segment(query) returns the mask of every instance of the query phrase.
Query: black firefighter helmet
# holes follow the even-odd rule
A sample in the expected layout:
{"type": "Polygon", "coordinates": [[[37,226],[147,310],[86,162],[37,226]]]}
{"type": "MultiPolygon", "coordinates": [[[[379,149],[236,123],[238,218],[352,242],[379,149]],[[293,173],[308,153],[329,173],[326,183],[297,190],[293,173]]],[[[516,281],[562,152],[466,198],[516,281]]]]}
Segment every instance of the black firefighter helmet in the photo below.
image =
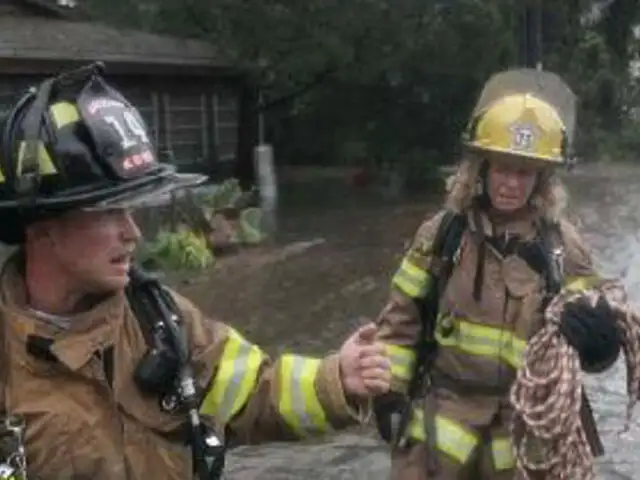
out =
{"type": "Polygon", "coordinates": [[[207,179],[203,175],[178,174],[172,165],[159,162],[146,125],[137,109],[102,77],[104,66],[100,63],[96,63],[47,79],[24,95],[6,116],[3,127],[0,169],[0,241],[10,244],[22,244],[25,225],[36,220],[51,217],[77,208],[98,209],[134,207],[144,201],[179,188],[197,185],[207,179]]]}

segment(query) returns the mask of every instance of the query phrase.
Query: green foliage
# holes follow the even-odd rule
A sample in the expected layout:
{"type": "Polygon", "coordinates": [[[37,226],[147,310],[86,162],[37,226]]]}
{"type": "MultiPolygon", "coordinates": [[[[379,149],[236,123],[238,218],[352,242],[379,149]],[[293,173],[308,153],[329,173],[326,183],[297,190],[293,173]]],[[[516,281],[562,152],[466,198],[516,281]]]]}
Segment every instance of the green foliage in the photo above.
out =
{"type": "Polygon", "coordinates": [[[212,266],[215,260],[210,250],[206,239],[190,230],[184,227],[174,232],[164,230],[159,233],[153,241],[142,245],[139,254],[140,262],[158,267],[162,270],[183,271],[200,271],[212,266]]]}
{"type": "Polygon", "coordinates": [[[197,232],[203,227],[197,222],[190,224],[192,226],[181,225],[174,231],[164,227],[152,240],[141,244],[137,252],[137,260],[148,268],[175,271],[199,271],[214,265],[215,259],[211,249],[220,245],[209,244],[220,238],[216,229],[220,229],[231,236],[226,241],[232,244],[239,243],[250,245],[261,243],[266,237],[262,228],[262,213],[259,207],[248,207],[253,191],[243,192],[237,179],[230,179],[218,185],[211,193],[201,193],[189,198],[188,206],[181,207],[195,209],[203,213],[202,222],[211,222],[214,232],[209,239],[197,232]],[[213,217],[222,210],[233,211],[239,216],[237,223],[227,221],[225,215],[213,217]]]}
{"type": "Polygon", "coordinates": [[[243,191],[238,180],[232,177],[221,184],[211,193],[204,193],[199,196],[198,202],[205,214],[206,219],[212,222],[215,214],[223,210],[235,210],[239,218],[238,226],[233,233],[232,242],[238,242],[246,244],[258,244],[265,240],[266,236],[262,228],[262,213],[260,208],[251,206],[250,205],[256,192],[252,189],[248,191],[243,191]]]}
{"type": "Polygon", "coordinates": [[[240,230],[239,235],[241,242],[250,245],[254,245],[262,242],[267,238],[262,228],[262,212],[259,208],[251,207],[241,211],[240,216],[240,230]]]}
{"type": "Polygon", "coordinates": [[[237,179],[231,178],[216,186],[215,190],[210,193],[204,193],[199,196],[200,202],[207,208],[214,210],[228,207],[232,207],[237,204],[244,194],[237,179]]]}
{"type": "Polygon", "coordinates": [[[221,183],[211,192],[202,193],[198,194],[198,200],[201,206],[211,213],[223,209],[242,209],[252,202],[256,193],[256,188],[245,191],[242,190],[238,179],[234,178],[230,178],[221,183]]]}

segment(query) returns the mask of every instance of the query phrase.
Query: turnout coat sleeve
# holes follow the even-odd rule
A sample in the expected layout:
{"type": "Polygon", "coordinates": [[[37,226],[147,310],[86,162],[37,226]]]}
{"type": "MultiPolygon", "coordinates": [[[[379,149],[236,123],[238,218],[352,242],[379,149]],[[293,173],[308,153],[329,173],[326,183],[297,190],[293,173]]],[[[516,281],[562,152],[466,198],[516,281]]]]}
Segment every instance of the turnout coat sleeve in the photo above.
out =
{"type": "Polygon", "coordinates": [[[347,401],[341,382],[338,355],[332,354],[320,359],[288,353],[272,359],[235,329],[226,323],[207,317],[186,298],[172,292],[185,318],[191,341],[193,363],[201,393],[201,403],[200,412],[224,433],[229,444],[253,444],[270,441],[296,440],[310,436],[326,433],[365,421],[368,414],[368,406],[354,405],[347,401]]]}
{"type": "Polygon", "coordinates": [[[431,258],[431,248],[439,226],[445,212],[441,211],[423,223],[418,229],[398,268],[392,277],[389,298],[378,319],[378,339],[385,344],[386,350],[392,366],[392,391],[399,393],[404,393],[408,385],[415,360],[415,354],[414,347],[421,332],[421,322],[416,300],[423,297],[429,287],[431,280],[429,269],[431,258]]]}

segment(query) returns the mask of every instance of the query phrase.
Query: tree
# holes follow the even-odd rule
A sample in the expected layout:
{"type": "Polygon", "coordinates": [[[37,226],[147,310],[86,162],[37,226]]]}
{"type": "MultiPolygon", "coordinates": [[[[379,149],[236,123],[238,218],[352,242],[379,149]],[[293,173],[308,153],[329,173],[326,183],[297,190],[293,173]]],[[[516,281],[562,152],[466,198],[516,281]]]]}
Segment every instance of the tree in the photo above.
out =
{"type": "Polygon", "coordinates": [[[288,161],[368,161],[379,163],[436,150],[445,158],[454,150],[475,95],[492,72],[522,63],[522,18],[525,6],[541,8],[544,67],[564,75],[582,100],[582,129],[617,130],[627,104],[628,64],[631,57],[632,31],[638,8],[638,0],[542,2],[507,0],[307,0],[303,2],[290,0],[216,0],[149,0],[143,3],[132,0],[88,1],[94,15],[109,22],[170,34],[200,38],[217,46],[224,58],[251,68],[265,96],[261,108],[266,112],[271,140],[278,145],[279,157],[288,161]]]}

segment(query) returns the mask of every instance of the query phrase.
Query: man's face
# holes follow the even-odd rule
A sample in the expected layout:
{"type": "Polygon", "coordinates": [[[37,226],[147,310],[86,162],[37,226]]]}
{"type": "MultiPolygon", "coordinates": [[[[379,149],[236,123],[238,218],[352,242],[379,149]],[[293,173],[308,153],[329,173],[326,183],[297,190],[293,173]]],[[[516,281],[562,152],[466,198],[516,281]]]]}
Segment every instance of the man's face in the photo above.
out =
{"type": "Polygon", "coordinates": [[[140,232],[129,211],[124,209],[115,209],[100,211],[75,211],[53,220],[47,221],[43,228],[51,250],[52,260],[56,262],[72,284],[76,285],[87,293],[101,294],[124,288],[129,280],[128,273],[135,246],[140,237],[140,232]]]}
{"type": "Polygon", "coordinates": [[[539,171],[535,168],[518,165],[511,165],[501,162],[491,162],[489,166],[487,177],[488,194],[494,208],[499,211],[505,213],[509,213],[517,211],[525,207],[535,187],[539,171]]]}

